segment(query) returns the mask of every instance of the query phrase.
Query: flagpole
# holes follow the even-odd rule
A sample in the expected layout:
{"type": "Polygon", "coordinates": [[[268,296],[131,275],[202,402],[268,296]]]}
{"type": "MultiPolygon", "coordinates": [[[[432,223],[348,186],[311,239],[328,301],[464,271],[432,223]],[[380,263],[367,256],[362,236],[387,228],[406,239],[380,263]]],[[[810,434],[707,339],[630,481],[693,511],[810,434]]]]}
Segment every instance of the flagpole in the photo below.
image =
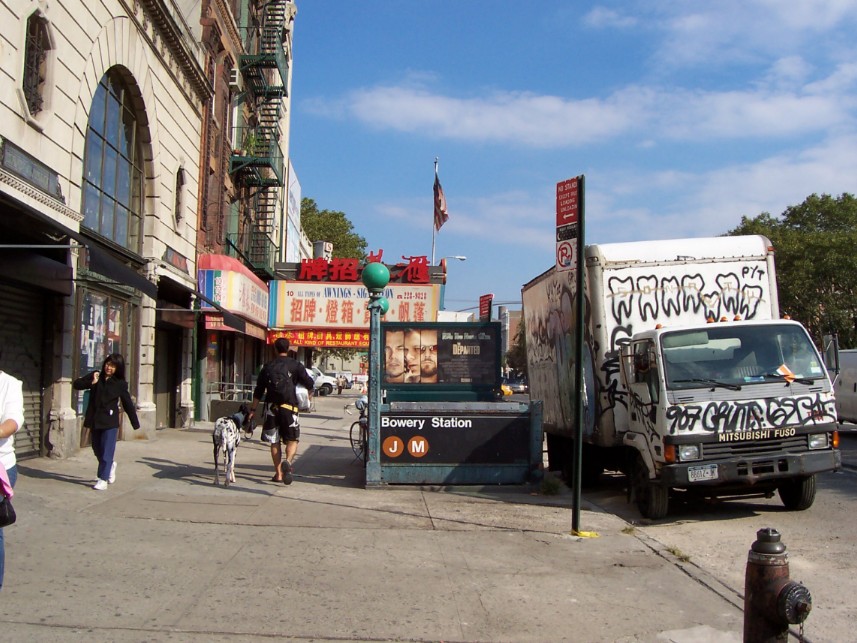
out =
{"type": "MultiPolygon", "coordinates": [[[[430,265],[435,265],[435,244],[436,226],[434,213],[431,220],[432,230],[432,237],[431,260],[430,265]]],[[[434,162],[435,180],[436,182],[438,178],[438,157],[436,157],[434,162]]],[[[433,206],[434,204],[434,197],[433,199],[433,206]]]]}

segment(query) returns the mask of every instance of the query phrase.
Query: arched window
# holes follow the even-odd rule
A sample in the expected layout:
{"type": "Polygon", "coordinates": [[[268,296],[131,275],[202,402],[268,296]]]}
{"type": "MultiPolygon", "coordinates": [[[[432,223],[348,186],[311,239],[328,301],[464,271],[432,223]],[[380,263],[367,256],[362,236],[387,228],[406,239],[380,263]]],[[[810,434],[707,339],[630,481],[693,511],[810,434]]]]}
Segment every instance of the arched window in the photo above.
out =
{"type": "Polygon", "coordinates": [[[83,225],[119,245],[138,253],[140,244],[143,197],[143,178],[140,130],[128,85],[116,69],[111,69],[102,77],[93,98],[86,134],[83,185],[83,225]]]}
{"type": "Polygon", "coordinates": [[[48,51],[52,49],[46,19],[36,12],[28,18],[24,62],[23,87],[24,98],[30,115],[35,116],[42,111],[44,103],[45,84],[47,79],[48,51]]]}

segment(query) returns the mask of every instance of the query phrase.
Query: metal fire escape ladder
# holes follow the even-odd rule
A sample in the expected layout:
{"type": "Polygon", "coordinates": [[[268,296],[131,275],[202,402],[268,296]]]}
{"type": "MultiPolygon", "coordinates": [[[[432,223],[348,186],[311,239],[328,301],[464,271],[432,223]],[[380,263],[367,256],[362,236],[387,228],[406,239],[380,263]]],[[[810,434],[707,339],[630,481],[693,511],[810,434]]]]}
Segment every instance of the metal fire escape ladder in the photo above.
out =
{"type": "Polygon", "coordinates": [[[277,206],[279,199],[279,190],[284,184],[284,159],[280,144],[280,118],[283,98],[287,95],[289,66],[283,42],[284,29],[289,12],[287,0],[269,0],[264,9],[258,53],[241,55],[238,65],[246,87],[255,99],[255,126],[242,127],[238,134],[240,148],[236,149],[230,159],[230,173],[246,185],[256,187],[253,206],[254,214],[244,249],[255,271],[261,275],[273,276],[273,266],[277,256],[277,206]]]}

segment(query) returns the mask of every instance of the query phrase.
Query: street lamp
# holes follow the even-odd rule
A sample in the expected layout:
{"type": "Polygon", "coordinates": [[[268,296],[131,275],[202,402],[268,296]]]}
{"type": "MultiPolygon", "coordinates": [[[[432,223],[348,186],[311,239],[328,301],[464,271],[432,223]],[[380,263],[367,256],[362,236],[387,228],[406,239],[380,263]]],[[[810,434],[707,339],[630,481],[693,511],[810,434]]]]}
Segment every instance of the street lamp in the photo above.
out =
{"type": "Polygon", "coordinates": [[[455,259],[461,261],[466,261],[468,257],[461,255],[456,255],[452,256],[446,256],[441,259],[455,259]]]}
{"type": "Polygon", "coordinates": [[[389,302],[382,294],[390,279],[389,269],[382,263],[374,262],[366,265],[362,272],[362,280],[369,293],[370,328],[369,359],[369,387],[368,391],[369,407],[369,432],[366,458],[365,484],[380,484],[381,476],[379,447],[380,439],[379,427],[380,421],[381,385],[380,368],[381,364],[380,353],[380,317],[389,310],[389,302]]]}

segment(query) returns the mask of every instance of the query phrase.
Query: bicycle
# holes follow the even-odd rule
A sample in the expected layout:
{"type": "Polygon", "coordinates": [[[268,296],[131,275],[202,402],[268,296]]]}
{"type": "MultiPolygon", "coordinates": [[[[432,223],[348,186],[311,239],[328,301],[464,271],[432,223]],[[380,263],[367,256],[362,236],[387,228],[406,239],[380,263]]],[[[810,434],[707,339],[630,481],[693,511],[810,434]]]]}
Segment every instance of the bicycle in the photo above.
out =
{"type": "Polygon", "coordinates": [[[352,423],[349,432],[349,437],[351,446],[357,458],[365,462],[368,448],[368,397],[362,396],[356,402],[344,405],[345,411],[350,415],[352,414],[350,407],[356,408],[359,412],[359,419],[352,423]]]}

